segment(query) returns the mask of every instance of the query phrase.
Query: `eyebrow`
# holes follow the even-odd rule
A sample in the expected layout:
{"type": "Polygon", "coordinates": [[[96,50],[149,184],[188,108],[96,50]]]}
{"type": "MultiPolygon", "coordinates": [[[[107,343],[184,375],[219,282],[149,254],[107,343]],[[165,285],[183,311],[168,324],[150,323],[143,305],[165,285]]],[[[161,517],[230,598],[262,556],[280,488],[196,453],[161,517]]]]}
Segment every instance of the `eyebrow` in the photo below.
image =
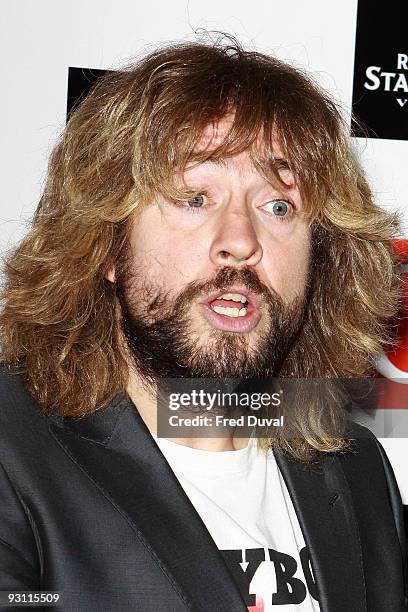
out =
{"type": "MultiPolygon", "coordinates": [[[[210,163],[216,166],[220,166],[224,167],[224,168],[228,166],[228,158],[224,157],[220,157],[218,158],[214,157],[210,157],[203,163],[210,163]]],[[[290,165],[286,159],[277,157],[273,159],[273,161],[278,170],[287,170],[291,172],[290,165]]],[[[262,165],[268,165],[268,161],[262,158],[260,161],[262,165]]]]}

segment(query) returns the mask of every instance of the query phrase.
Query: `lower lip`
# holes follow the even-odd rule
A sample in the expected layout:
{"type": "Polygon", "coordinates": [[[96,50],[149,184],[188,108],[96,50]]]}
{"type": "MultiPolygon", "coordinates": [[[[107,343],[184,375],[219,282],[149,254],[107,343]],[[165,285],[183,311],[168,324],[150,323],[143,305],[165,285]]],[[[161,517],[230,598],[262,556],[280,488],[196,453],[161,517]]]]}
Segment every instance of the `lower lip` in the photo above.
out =
{"type": "Polygon", "coordinates": [[[200,305],[203,314],[206,319],[210,323],[216,328],[225,331],[240,333],[249,332],[255,328],[261,317],[261,313],[258,308],[248,305],[246,316],[232,317],[215,312],[209,304],[201,303],[200,305]]]}

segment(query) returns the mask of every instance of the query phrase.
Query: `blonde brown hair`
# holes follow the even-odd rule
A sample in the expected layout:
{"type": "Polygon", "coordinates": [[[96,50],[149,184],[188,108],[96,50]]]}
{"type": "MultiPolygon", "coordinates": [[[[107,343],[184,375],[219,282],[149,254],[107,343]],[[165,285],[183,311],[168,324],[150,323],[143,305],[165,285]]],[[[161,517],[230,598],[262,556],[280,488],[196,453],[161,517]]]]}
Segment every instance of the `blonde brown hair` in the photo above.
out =
{"type": "MultiPolygon", "coordinates": [[[[222,38],[211,43],[181,43],[162,47],[132,66],[102,77],[73,113],[49,163],[48,179],[29,233],[5,261],[5,277],[0,318],[2,361],[19,366],[29,389],[44,409],[52,409],[66,416],[82,416],[104,407],[117,393],[126,391],[129,367],[122,349],[115,286],[104,279],[104,271],[122,255],[127,243],[128,220],[158,191],[171,197],[186,197],[173,183],[174,172],[183,169],[188,161],[232,155],[248,149],[257,167],[272,180],[278,180],[271,137],[277,136],[301,191],[314,231],[315,281],[303,331],[285,361],[281,375],[299,377],[346,377],[370,374],[374,360],[387,338],[386,325],[397,306],[399,286],[390,240],[397,230],[397,219],[376,206],[361,169],[350,148],[348,130],[335,103],[305,74],[270,56],[242,49],[234,39],[222,38]],[[215,149],[197,150],[204,128],[233,111],[234,121],[222,144],[215,149]]],[[[286,451],[303,458],[312,447],[326,452],[342,448],[342,439],[326,439],[315,418],[312,437],[286,444],[286,451]]]]}

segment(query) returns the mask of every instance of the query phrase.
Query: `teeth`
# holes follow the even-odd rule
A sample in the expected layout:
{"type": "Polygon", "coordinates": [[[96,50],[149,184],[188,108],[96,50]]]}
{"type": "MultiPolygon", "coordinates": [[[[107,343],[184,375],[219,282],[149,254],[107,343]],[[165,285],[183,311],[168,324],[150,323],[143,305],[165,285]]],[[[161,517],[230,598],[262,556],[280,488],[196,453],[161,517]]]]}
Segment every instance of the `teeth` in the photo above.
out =
{"type": "Polygon", "coordinates": [[[227,293],[218,297],[217,299],[222,299],[245,303],[247,300],[247,298],[241,294],[235,293],[227,293]]]}
{"type": "Polygon", "coordinates": [[[242,309],[234,308],[225,308],[218,305],[215,306],[211,308],[217,313],[233,317],[241,317],[246,315],[246,308],[240,308],[242,309]]]}

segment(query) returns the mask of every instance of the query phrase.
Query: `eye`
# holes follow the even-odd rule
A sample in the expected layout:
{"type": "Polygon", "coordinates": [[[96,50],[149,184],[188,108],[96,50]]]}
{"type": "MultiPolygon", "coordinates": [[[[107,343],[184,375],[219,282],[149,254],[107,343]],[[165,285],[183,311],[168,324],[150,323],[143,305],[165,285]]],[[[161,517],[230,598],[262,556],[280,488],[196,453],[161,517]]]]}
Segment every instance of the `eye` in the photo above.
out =
{"type": "Polygon", "coordinates": [[[290,212],[290,204],[288,201],[281,199],[276,199],[268,202],[263,206],[267,211],[275,216],[284,217],[290,212]]]}
{"type": "Polygon", "coordinates": [[[204,196],[203,194],[199,194],[187,200],[188,207],[195,208],[199,208],[205,203],[204,196]]]}
{"type": "Polygon", "coordinates": [[[208,207],[208,196],[204,193],[198,193],[198,194],[187,199],[183,200],[174,200],[169,202],[171,205],[176,206],[180,210],[191,213],[201,213],[202,208],[205,211],[208,207]]]}

